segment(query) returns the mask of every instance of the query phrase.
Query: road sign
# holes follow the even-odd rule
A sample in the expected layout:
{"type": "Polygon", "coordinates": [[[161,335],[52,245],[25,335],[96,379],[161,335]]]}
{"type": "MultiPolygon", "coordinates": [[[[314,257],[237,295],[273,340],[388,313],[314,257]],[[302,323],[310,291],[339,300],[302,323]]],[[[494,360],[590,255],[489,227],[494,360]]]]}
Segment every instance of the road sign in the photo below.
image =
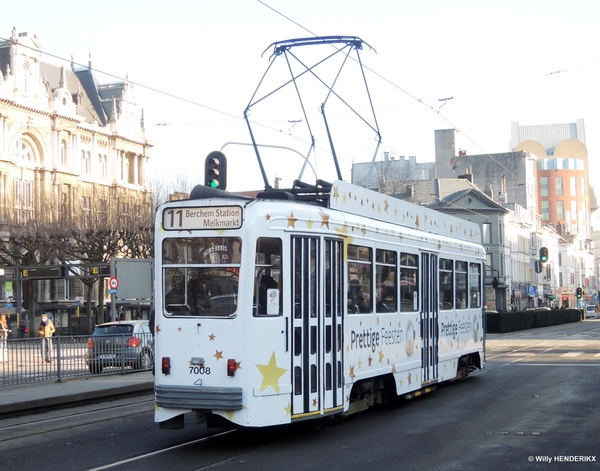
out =
{"type": "Polygon", "coordinates": [[[117,278],[115,277],[111,277],[109,280],[109,288],[113,290],[116,290],[118,287],[119,283],[117,278]]]}

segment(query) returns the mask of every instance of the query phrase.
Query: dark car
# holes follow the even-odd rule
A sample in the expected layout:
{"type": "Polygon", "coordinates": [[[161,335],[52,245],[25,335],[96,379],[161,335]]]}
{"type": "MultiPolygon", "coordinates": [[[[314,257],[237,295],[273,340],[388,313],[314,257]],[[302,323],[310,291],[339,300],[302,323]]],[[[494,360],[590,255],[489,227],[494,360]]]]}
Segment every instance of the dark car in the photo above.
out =
{"type": "Polygon", "coordinates": [[[105,323],[97,326],[92,335],[88,340],[88,349],[86,355],[86,362],[92,374],[101,373],[104,368],[109,367],[123,368],[128,367],[135,369],[146,370],[152,368],[154,360],[153,338],[147,320],[136,320],[134,321],[122,321],[105,323]]]}

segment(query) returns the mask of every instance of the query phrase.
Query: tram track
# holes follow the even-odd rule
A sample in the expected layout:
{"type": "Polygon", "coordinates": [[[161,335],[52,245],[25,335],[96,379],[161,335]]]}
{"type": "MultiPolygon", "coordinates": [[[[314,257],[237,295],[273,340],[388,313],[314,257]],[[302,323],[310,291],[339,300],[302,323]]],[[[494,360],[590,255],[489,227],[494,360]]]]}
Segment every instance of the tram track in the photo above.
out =
{"type": "Polygon", "coordinates": [[[154,411],[154,398],[150,394],[147,399],[133,398],[122,400],[117,404],[106,403],[84,406],[85,410],[80,410],[69,413],[64,409],[37,415],[30,415],[2,420],[0,430],[0,445],[19,439],[51,433],[72,428],[105,422],[125,417],[132,417],[154,411]]]}
{"type": "Polygon", "coordinates": [[[270,427],[258,430],[232,429],[226,430],[220,429],[208,430],[209,434],[202,437],[186,441],[160,449],[140,454],[88,469],[85,471],[97,471],[129,469],[146,469],[150,470],[170,468],[200,471],[217,467],[238,460],[243,461],[244,456],[262,449],[278,444],[307,431],[307,428],[291,427],[286,427],[282,429],[278,427],[270,427]],[[179,459],[177,467],[173,468],[173,455],[180,457],[187,454],[180,452],[189,447],[196,447],[194,453],[190,453],[191,459],[190,463],[182,463],[179,459]]]}

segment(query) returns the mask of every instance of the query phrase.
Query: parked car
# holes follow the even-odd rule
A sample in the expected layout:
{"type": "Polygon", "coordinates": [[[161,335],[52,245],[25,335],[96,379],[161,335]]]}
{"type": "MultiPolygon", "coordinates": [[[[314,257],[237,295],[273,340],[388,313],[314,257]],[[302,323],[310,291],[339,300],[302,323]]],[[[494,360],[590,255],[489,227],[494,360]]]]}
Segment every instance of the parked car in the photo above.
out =
{"type": "Polygon", "coordinates": [[[595,305],[587,305],[585,309],[586,313],[586,318],[597,318],[596,307],[595,305]]]}
{"type": "Polygon", "coordinates": [[[137,320],[135,321],[121,321],[105,323],[97,326],[92,335],[88,340],[88,349],[86,355],[86,362],[92,374],[101,373],[105,367],[131,367],[135,369],[149,369],[153,366],[154,358],[154,342],[147,320],[137,320]]]}

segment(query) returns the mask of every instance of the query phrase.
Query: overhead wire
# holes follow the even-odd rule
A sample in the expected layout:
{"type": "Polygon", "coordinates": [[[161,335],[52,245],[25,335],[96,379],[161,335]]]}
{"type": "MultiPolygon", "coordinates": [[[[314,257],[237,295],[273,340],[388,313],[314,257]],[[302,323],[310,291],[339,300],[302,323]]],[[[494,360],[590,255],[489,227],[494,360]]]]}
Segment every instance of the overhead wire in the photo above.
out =
{"type": "MultiPolygon", "coordinates": [[[[242,117],[179,95],[169,92],[98,69],[65,58],[46,51],[41,51],[21,43],[21,47],[27,47],[47,56],[85,68],[89,69],[97,73],[123,81],[126,81],[134,85],[164,96],[196,106],[242,121],[242,117]]],[[[449,119],[424,100],[417,97],[391,80],[366,65],[364,67],[376,76],[401,92],[417,103],[426,107],[439,116],[477,148],[483,151],[483,155],[487,156],[506,172],[521,181],[521,177],[498,161],[488,152],[481,147],[449,119]]],[[[598,62],[591,63],[572,67],[504,84],[497,85],[490,87],[456,95],[463,96],[492,89],[563,73],[575,69],[597,64],[598,62]]],[[[317,36],[317,34],[271,6],[262,0],[256,0],[261,4],[275,13],[313,36],[317,36]]],[[[157,126],[192,125],[197,123],[169,123],[161,122],[153,124],[157,126]]],[[[283,131],[260,122],[252,122],[257,125],[275,132],[283,131]]],[[[297,136],[291,135],[292,138],[304,143],[308,141],[297,136]]],[[[12,39],[0,37],[4,41],[12,41],[12,39]]],[[[340,157],[343,161],[350,162],[352,160],[340,157]]]]}

